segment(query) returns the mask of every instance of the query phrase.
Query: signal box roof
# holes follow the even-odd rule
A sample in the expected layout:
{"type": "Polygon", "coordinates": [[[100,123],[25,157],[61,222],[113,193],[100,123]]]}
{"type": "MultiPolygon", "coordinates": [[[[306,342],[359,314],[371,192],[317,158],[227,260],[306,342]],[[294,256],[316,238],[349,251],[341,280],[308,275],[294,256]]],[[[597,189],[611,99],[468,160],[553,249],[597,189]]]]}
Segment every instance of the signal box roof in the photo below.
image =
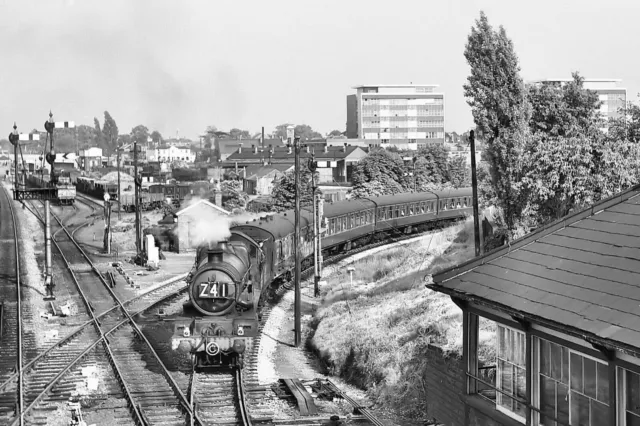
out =
{"type": "Polygon", "coordinates": [[[493,251],[483,256],[435,275],[430,288],[464,300],[479,302],[517,317],[567,333],[592,339],[599,344],[638,354],[640,347],[640,184],[631,189],[582,211],[561,219],[505,247],[493,251]]]}

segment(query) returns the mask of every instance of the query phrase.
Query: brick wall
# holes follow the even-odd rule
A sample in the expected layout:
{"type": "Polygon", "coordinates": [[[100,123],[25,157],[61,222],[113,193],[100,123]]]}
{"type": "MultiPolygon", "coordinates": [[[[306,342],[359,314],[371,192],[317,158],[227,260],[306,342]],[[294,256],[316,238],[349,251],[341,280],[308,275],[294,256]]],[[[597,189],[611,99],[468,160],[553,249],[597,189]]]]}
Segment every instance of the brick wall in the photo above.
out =
{"type": "Polygon", "coordinates": [[[427,411],[428,418],[435,418],[441,425],[448,426],[503,426],[503,424],[470,407],[466,406],[461,399],[463,382],[462,358],[454,355],[445,357],[441,349],[434,346],[429,346],[425,354],[428,368],[423,378],[425,388],[427,411]]]}

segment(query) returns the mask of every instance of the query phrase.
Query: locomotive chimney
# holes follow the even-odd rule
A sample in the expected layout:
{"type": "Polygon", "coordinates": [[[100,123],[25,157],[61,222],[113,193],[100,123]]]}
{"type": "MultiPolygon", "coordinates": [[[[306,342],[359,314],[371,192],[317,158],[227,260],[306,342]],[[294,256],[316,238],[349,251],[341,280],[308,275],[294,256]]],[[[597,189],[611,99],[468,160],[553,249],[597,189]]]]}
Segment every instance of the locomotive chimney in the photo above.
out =
{"type": "Polygon", "coordinates": [[[222,262],[223,258],[223,250],[219,247],[214,249],[210,249],[208,252],[208,262],[222,262]]]}
{"type": "Polygon", "coordinates": [[[238,153],[241,153],[242,151],[242,143],[239,143],[238,153]]]}

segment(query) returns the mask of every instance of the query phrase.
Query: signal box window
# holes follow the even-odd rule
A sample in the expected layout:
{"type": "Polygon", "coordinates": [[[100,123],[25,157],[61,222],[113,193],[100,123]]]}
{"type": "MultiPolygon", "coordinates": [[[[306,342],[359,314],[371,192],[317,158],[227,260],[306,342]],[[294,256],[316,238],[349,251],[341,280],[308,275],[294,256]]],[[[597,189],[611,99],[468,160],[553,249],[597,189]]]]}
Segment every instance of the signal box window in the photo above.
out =
{"type": "Polygon", "coordinates": [[[539,389],[540,425],[549,426],[575,425],[596,426],[608,424],[608,407],[609,389],[608,368],[607,364],[555,343],[542,339],[537,339],[539,351],[539,389]]]}
{"type": "Polygon", "coordinates": [[[618,425],[622,426],[633,426],[640,425],[640,374],[621,368],[618,368],[619,386],[619,400],[622,404],[622,408],[619,413],[618,425]]]}
{"type": "Polygon", "coordinates": [[[475,394],[488,402],[498,411],[524,424],[526,417],[526,379],[527,375],[526,364],[526,334],[518,330],[472,314],[472,321],[479,329],[477,344],[475,352],[469,354],[470,358],[468,377],[468,390],[470,394],[475,394]]]}

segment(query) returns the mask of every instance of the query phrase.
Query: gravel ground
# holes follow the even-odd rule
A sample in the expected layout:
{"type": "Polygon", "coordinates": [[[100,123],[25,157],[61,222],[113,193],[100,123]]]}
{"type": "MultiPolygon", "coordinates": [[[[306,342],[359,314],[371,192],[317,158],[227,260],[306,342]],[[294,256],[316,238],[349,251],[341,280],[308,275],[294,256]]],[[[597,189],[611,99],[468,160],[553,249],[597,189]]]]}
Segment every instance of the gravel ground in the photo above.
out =
{"type": "MultiPolygon", "coordinates": [[[[318,378],[325,378],[330,380],[350,397],[365,407],[370,407],[374,404],[369,400],[365,392],[345,382],[338,377],[326,375],[313,355],[304,349],[303,345],[298,348],[294,347],[294,292],[289,290],[273,308],[263,330],[263,335],[258,357],[258,379],[260,384],[267,385],[275,383],[278,379],[291,378],[297,378],[301,380],[312,380],[318,378]]],[[[306,340],[310,331],[308,324],[311,319],[312,306],[320,302],[313,298],[312,282],[305,281],[302,290],[302,342],[306,340]]],[[[350,417],[352,408],[347,402],[336,400],[332,402],[316,400],[315,401],[321,416],[339,415],[342,419],[350,417]]],[[[274,411],[274,419],[296,419],[300,417],[297,407],[274,396],[267,402],[274,411]]],[[[391,426],[400,424],[389,418],[389,413],[373,409],[379,419],[391,426]]]]}

